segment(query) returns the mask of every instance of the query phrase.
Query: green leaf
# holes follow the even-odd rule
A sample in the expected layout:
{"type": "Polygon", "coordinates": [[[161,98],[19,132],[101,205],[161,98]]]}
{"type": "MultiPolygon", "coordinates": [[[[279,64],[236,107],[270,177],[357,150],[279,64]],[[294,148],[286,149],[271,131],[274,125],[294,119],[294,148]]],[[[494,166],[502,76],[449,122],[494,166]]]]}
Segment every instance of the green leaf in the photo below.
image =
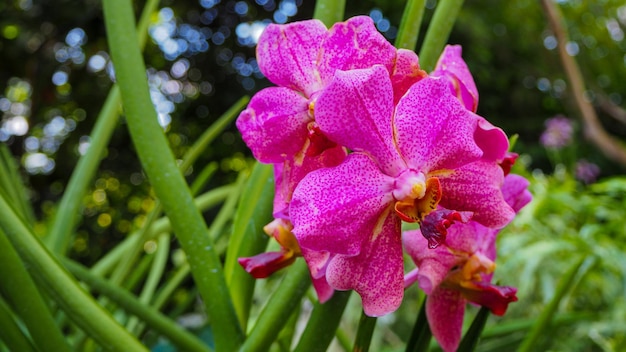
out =
{"type": "Polygon", "coordinates": [[[426,315],[426,301],[427,297],[424,296],[416,321],[414,325],[412,333],[406,347],[406,352],[411,352],[426,351],[430,343],[432,336],[426,315]]]}
{"type": "Polygon", "coordinates": [[[481,307],[481,308],[474,319],[470,327],[462,339],[458,348],[458,352],[469,352],[473,351],[477,345],[488,318],[490,314],[490,310],[485,307],[481,307]]]}
{"type": "Polygon", "coordinates": [[[321,20],[326,26],[330,28],[334,23],[343,21],[345,6],[345,0],[317,0],[315,6],[313,17],[315,19],[321,20]]]}
{"type": "Polygon", "coordinates": [[[413,51],[415,50],[418,38],[424,12],[425,0],[408,0],[404,10],[396,39],[394,44],[396,48],[400,49],[401,48],[407,49],[413,51]]]}
{"type": "Polygon", "coordinates": [[[365,352],[369,351],[370,346],[374,330],[376,326],[377,318],[368,316],[363,311],[360,318],[353,348],[353,352],[365,352]]]}
{"type": "Polygon", "coordinates": [[[351,291],[335,291],[330,300],[324,303],[316,302],[311,315],[303,333],[294,351],[297,352],[321,352],[326,351],[335,335],[345,308],[350,297],[351,291]]]}
{"type": "Polygon", "coordinates": [[[454,24],[463,4],[464,0],[440,0],[436,8],[429,26],[421,49],[419,55],[421,68],[428,72],[432,71],[447,41],[454,24]]]}

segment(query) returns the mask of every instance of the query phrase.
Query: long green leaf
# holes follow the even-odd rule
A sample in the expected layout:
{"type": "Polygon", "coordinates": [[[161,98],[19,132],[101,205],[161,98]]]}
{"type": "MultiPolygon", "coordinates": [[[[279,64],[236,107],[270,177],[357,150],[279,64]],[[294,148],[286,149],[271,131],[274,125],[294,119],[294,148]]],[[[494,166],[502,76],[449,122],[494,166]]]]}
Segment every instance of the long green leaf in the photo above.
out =
{"type": "Polygon", "coordinates": [[[485,307],[481,307],[481,308],[474,319],[470,327],[462,339],[458,348],[458,352],[472,352],[477,345],[488,318],[490,314],[490,310],[485,307]]]}
{"type": "Polygon", "coordinates": [[[463,0],[440,0],[436,8],[429,26],[421,49],[419,55],[421,68],[428,72],[432,71],[447,41],[451,31],[464,2],[463,0]]]}
{"type": "Polygon", "coordinates": [[[244,335],[236,315],[225,280],[220,260],[215,250],[213,242],[207,235],[208,229],[201,214],[193,203],[193,199],[185,180],[176,163],[162,129],[158,123],[156,113],[150,97],[145,68],[134,31],[134,18],[131,1],[122,0],[104,0],[103,7],[108,41],[115,67],[117,81],[120,87],[128,128],[142,165],[166,213],[171,221],[174,232],[187,256],[194,280],[204,301],[206,309],[211,321],[216,322],[212,327],[215,333],[216,347],[221,350],[236,350],[243,340],[244,335]]]}
{"type": "Polygon", "coordinates": [[[372,339],[373,333],[377,322],[377,318],[368,316],[363,311],[360,318],[357,330],[357,334],[355,338],[353,350],[355,352],[365,352],[369,351],[370,346],[372,339]]]}
{"type": "Polygon", "coordinates": [[[71,319],[77,325],[101,344],[104,348],[111,349],[144,351],[145,347],[124,329],[85,292],[77,283],[60,265],[41,243],[36,235],[32,233],[2,196],[0,198],[0,226],[5,232],[8,238],[27,266],[38,287],[43,288],[48,296],[54,300],[71,319]]]}
{"type": "Polygon", "coordinates": [[[415,50],[423,17],[426,0],[409,0],[406,5],[403,14],[396,39],[394,44],[396,48],[402,48],[410,50],[415,50]]]}
{"type": "Polygon", "coordinates": [[[343,21],[344,14],[345,8],[345,0],[317,0],[316,3],[313,18],[321,20],[327,27],[331,27],[334,23],[338,22],[343,21]]]}
{"type": "MultiPolygon", "coordinates": [[[[10,351],[21,351],[26,352],[35,351],[32,341],[24,334],[16,322],[10,309],[5,301],[4,301],[0,295],[0,342],[3,342],[10,351]]],[[[0,343],[0,349],[2,349],[2,345],[0,343]]]]}
{"type": "Polygon", "coordinates": [[[427,350],[431,340],[432,336],[426,315],[426,302],[427,298],[425,295],[422,300],[422,304],[414,325],[412,333],[406,347],[406,352],[414,352],[423,351],[427,350]]]}
{"type": "Polygon", "coordinates": [[[311,315],[304,331],[294,351],[297,352],[321,352],[326,351],[335,335],[345,308],[350,297],[351,291],[336,291],[331,299],[327,302],[323,304],[316,302],[311,315]]]}

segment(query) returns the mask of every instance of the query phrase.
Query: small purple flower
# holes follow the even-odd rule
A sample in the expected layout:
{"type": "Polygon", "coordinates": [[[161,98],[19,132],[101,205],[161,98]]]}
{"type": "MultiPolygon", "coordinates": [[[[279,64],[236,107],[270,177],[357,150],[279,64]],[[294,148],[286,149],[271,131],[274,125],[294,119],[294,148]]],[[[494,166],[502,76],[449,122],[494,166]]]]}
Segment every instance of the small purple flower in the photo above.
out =
{"type": "Polygon", "coordinates": [[[576,163],[575,168],[575,177],[579,180],[586,184],[590,184],[595,182],[600,173],[600,169],[599,166],[584,159],[581,159],[576,163]]]}
{"type": "Polygon", "coordinates": [[[544,147],[557,150],[566,147],[571,143],[573,136],[574,128],[571,120],[561,115],[546,120],[545,124],[546,128],[540,138],[540,141],[544,147]]]}

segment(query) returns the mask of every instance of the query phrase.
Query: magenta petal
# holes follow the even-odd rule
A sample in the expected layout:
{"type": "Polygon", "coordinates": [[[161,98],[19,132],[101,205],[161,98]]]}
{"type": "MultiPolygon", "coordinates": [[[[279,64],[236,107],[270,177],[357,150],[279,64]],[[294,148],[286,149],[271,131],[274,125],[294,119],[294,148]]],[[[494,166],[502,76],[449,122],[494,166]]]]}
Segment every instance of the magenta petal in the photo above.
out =
{"type": "Polygon", "coordinates": [[[512,208],[505,202],[501,190],[504,178],[502,170],[496,163],[480,160],[455,170],[452,174],[439,177],[441,183],[443,195],[440,205],[448,209],[460,211],[470,211],[474,213],[472,219],[487,227],[502,228],[512,220],[515,214],[512,208]]]}
{"type": "Polygon", "coordinates": [[[473,161],[481,157],[482,152],[474,141],[474,134],[476,123],[476,117],[465,109],[447,90],[446,82],[440,79],[434,79],[429,77],[421,80],[411,87],[398,104],[394,120],[397,133],[397,144],[401,154],[405,157],[409,166],[419,170],[428,170],[453,169],[473,161]]]}
{"type": "Polygon", "coordinates": [[[460,291],[450,290],[439,287],[432,294],[427,297],[426,308],[426,314],[432,334],[445,352],[451,352],[457,350],[461,337],[466,302],[462,297],[460,291]]]}
{"type": "Polygon", "coordinates": [[[329,285],[325,276],[320,278],[312,278],[312,283],[318,297],[318,301],[321,303],[327,302],[333,295],[335,290],[329,285]]]}
{"type": "Polygon", "coordinates": [[[478,104],[478,91],[470,71],[462,57],[462,47],[459,45],[447,45],[439,59],[436,67],[431,75],[437,77],[442,76],[449,80],[451,90],[469,111],[476,112],[478,104]]]}
{"type": "Polygon", "coordinates": [[[257,48],[257,59],[260,70],[270,81],[279,86],[290,88],[304,93],[308,98],[313,93],[321,88],[321,83],[317,74],[316,63],[320,46],[323,39],[328,33],[326,28],[320,20],[306,20],[283,25],[269,24],[260,37],[257,48]]]}
{"type": "Polygon", "coordinates": [[[464,298],[476,304],[489,308],[493,314],[500,316],[504,315],[508,307],[509,303],[517,301],[518,299],[516,295],[518,289],[508,286],[497,286],[487,282],[481,281],[483,282],[472,282],[472,288],[461,288],[461,292],[464,298]]]}
{"type": "Polygon", "coordinates": [[[271,87],[262,90],[255,94],[248,106],[239,116],[236,123],[244,141],[252,151],[256,159],[265,163],[280,163],[288,157],[292,156],[302,149],[308,134],[306,125],[312,119],[308,114],[308,104],[305,98],[290,89],[278,87],[271,87]]]}
{"type": "Polygon", "coordinates": [[[499,128],[493,125],[485,119],[479,116],[477,128],[474,135],[477,145],[482,149],[484,158],[490,161],[502,161],[505,157],[509,148],[509,142],[505,133],[499,128]]]}
{"type": "Polygon", "coordinates": [[[435,249],[428,249],[428,242],[419,230],[403,232],[402,238],[404,246],[407,252],[413,259],[419,269],[417,273],[419,286],[426,294],[431,294],[435,288],[441,284],[450,270],[456,265],[457,260],[452,252],[448,250],[447,246],[440,246],[435,249]]]}
{"type": "Polygon", "coordinates": [[[420,69],[418,57],[412,50],[400,49],[397,52],[394,68],[391,77],[392,84],[394,92],[394,104],[395,106],[400,99],[408,90],[416,82],[427,76],[426,72],[420,69]]]}
{"type": "Polygon", "coordinates": [[[504,182],[502,189],[503,196],[506,202],[512,207],[515,212],[519,212],[522,208],[532,200],[532,194],[528,191],[529,181],[523,177],[519,175],[514,174],[510,174],[505,177],[504,182]]]}
{"type": "Polygon", "coordinates": [[[315,119],[321,130],[332,140],[353,150],[368,153],[380,164],[380,168],[390,176],[394,176],[405,167],[393,144],[392,118],[393,110],[393,92],[387,71],[380,64],[369,69],[346,71],[337,71],[335,78],[318,97],[315,107],[315,119]]]}
{"type": "Polygon", "coordinates": [[[321,46],[319,69],[322,80],[326,85],[333,77],[336,70],[347,70],[368,68],[376,64],[381,64],[391,73],[397,50],[376,30],[372,19],[367,16],[355,16],[344,22],[334,24],[321,46]]]}
{"type": "Polygon", "coordinates": [[[290,214],[294,227],[293,232],[301,247],[317,251],[326,251],[332,254],[357,255],[361,249],[361,244],[376,225],[381,214],[392,202],[391,190],[393,185],[393,179],[383,174],[369,156],[359,153],[354,153],[349,155],[338,167],[320,169],[309,173],[297,186],[290,205],[290,214]]]}
{"type": "Polygon", "coordinates": [[[389,213],[382,223],[378,233],[373,234],[370,227],[369,237],[364,243],[359,255],[350,257],[341,255],[334,257],[329,263],[326,274],[329,284],[336,289],[341,290],[353,289],[361,295],[364,312],[369,316],[381,316],[394,311],[400,306],[403,296],[404,289],[402,247],[400,239],[400,220],[393,213],[389,213]]]}

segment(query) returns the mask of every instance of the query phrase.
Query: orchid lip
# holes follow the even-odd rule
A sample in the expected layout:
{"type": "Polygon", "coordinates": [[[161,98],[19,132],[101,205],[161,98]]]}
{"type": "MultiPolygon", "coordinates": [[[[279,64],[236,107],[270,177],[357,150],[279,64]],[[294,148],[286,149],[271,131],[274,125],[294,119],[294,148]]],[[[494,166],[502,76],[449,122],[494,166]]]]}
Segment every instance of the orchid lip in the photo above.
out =
{"type": "Polygon", "coordinates": [[[411,199],[420,199],[424,197],[426,190],[426,178],[423,173],[412,169],[406,169],[394,180],[394,188],[392,195],[396,201],[401,201],[411,199]]]}

